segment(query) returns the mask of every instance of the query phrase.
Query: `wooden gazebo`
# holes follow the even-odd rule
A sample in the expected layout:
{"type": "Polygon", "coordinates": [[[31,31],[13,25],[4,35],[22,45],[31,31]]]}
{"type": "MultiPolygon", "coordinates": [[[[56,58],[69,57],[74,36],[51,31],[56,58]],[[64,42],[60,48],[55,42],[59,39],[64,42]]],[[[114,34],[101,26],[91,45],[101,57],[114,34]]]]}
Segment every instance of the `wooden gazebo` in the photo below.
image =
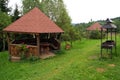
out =
{"type": "MultiPolygon", "coordinates": [[[[99,22],[96,22],[92,24],[92,25],[87,28],[86,27],[87,35],[88,39],[90,37],[90,33],[94,31],[99,31],[100,33],[102,26],[99,22]]],[[[102,29],[105,33],[106,29],[105,28],[102,29]]]]}
{"type": "MultiPolygon", "coordinates": [[[[102,25],[99,25],[101,24],[97,22],[93,24],[89,27],[85,29],[88,31],[92,31],[96,30],[101,31],[102,25]]],[[[107,29],[103,28],[104,31],[107,31],[105,30],[107,29]]]]}
{"type": "Polygon", "coordinates": [[[19,51],[17,50],[17,46],[24,43],[25,44],[28,46],[29,46],[29,51],[27,53],[28,58],[31,54],[35,56],[41,57],[45,55],[49,55],[49,52],[52,50],[56,50],[60,49],[60,42],[57,40],[60,38],[60,34],[64,32],[60,27],[59,27],[52,21],[43,13],[37,8],[36,7],[29,12],[16,21],[14,22],[3,30],[3,31],[7,33],[8,37],[7,39],[8,41],[8,47],[10,55],[10,59],[13,56],[19,56],[19,51]],[[28,34],[33,35],[35,36],[31,39],[27,39],[15,40],[17,39],[12,40],[9,38],[11,38],[10,34],[14,35],[12,34],[28,34]]]}

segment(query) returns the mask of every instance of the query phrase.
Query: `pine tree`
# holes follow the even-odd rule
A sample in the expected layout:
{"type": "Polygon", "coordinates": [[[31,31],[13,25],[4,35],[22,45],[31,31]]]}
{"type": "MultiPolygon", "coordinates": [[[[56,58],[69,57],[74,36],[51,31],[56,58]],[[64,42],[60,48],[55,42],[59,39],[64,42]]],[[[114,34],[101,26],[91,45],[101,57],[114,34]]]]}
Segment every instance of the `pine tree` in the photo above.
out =
{"type": "Polygon", "coordinates": [[[8,8],[8,2],[10,1],[6,0],[0,0],[0,11],[7,13],[10,11],[10,8],[8,8]]]}
{"type": "Polygon", "coordinates": [[[18,6],[16,4],[16,7],[13,13],[12,19],[12,23],[13,22],[20,18],[19,14],[20,15],[19,9],[18,11],[18,6]]]}

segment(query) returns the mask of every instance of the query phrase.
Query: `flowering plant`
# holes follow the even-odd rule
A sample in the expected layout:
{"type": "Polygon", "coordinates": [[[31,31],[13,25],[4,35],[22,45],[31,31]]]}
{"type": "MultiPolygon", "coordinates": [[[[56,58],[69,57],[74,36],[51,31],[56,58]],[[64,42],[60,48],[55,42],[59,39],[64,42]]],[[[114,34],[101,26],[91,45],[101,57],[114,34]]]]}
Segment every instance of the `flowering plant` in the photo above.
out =
{"type": "Polygon", "coordinates": [[[21,57],[21,58],[25,58],[26,56],[27,51],[28,52],[30,47],[29,46],[25,44],[20,44],[22,45],[17,46],[17,48],[21,57]]]}
{"type": "Polygon", "coordinates": [[[30,47],[24,44],[21,44],[20,47],[20,51],[24,52],[28,52],[29,48],[30,47]]]}

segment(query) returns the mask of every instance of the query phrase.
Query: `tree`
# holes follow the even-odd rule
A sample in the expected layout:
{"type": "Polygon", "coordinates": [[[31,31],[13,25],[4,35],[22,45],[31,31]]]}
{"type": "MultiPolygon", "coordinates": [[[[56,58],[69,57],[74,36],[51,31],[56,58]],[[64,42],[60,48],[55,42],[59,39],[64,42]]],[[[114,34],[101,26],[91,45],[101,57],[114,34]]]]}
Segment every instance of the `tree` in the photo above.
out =
{"type": "Polygon", "coordinates": [[[5,38],[6,38],[5,34],[2,33],[2,30],[11,23],[11,17],[6,14],[7,13],[0,12],[0,39],[2,42],[3,46],[3,50],[5,50],[5,44],[6,46],[5,41],[6,41],[5,38]]]}
{"type": "Polygon", "coordinates": [[[62,34],[62,39],[65,41],[71,41],[72,44],[73,39],[74,39],[76,38],[71,38],[74,36],[71,36],[70,31],[72,30],[72,32],[75,32],[73,33],[71,34],[74,35],[76,34],[73,34],[76,32],[73,30],[72,29],[73,29],[71,23],[71,19],[67,12],[66,8],[64,4],[63,0],[42,0],[41,5],[42,3],[42,8],[44,9],[42,9],[45,14],[52,20],[60,27],[65,31],[63,35],[62,34]]]}
{"type": "Polygon", "coordinates": [[[23,14],[27,13],[29,11],[35,7],[36,7],[40,8],[41,6],[40,5],[40,1],[38,0],[22,0],[23,8],[23,14]]]}
{"type": "Polygon", "coordinates": [[[10,8],[8,8],[8,2],[10,1],[6,0],[0,0],[0,11],[7,13],[10,11],[10,8]]]}
{"type": "Polygon", "coordinates": [[[4,12],[0,12],[0,31],[4,30],[2,29],[4,28],[10,24],[11,22],[11,17],[5,13],[4,12]]]}
{"type": "Polygon", "coordinates": [[[18,11],[18,6],[16,4],[16,7],[13,13],[12,19],[12,23],[13,22],[20,18],[19,14],[20,15],[19,9],[18,11]]]}
{"type": "Polygon", "coordinates": [[[42,0],[41,3],[43,12],[52,20],[59,26],[64,30],[66,31],[66,27],[67,28],[71,27],[71,20],[68,14],[64,4],[63,0],[42,0]]]}

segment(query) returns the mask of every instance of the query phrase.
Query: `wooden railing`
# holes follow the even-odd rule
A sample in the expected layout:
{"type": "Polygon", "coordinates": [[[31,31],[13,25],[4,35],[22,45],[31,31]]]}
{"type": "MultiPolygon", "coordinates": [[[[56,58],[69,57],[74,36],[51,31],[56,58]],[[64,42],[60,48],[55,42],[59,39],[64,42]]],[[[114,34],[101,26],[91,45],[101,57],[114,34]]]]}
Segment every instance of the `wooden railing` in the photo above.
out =
{"type": "MultiPolygon", "coordinates": [[[[21,44],[10,44],[9,48],[10,46],[10,51],[9,51],[11,56],[18,56],[16,57],[20,56],[21,53],[20,52],[18,49],[18,46],[21,44]]],[[[28,57],[32,55],[35,56],[39,56],[39,55],[38,51],[37,46],[30,45],[26,45],[29,46],[28,50],[26,54],[26,57],[28,57]]]]}

